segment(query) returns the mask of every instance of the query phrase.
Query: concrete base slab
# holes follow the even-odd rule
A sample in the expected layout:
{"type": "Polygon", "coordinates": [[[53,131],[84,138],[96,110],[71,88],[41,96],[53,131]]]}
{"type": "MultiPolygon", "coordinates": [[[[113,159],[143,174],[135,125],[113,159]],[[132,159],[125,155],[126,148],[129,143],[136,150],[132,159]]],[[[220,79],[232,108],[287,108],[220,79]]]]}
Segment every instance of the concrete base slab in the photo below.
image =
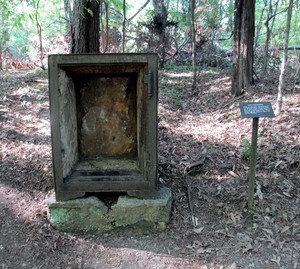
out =
{"type": "Polygon", "coordinates": [[[169,220],[171,211],[172,197],[170,189],[166,188],[160,188],[157,192],[157,197],[154,199],[139,199],[125,195],[120,196],[115,204],[111,206],[105,205],[98,197],[94,196],[65,201],[56,201],[54,194],[46,198],[46,203],[48,207],[48,218],[53,227],[57,229],[65,232],[104,233],[125,228],[129,230],[145,233],[155,232],[164,230],[169,220]]]}

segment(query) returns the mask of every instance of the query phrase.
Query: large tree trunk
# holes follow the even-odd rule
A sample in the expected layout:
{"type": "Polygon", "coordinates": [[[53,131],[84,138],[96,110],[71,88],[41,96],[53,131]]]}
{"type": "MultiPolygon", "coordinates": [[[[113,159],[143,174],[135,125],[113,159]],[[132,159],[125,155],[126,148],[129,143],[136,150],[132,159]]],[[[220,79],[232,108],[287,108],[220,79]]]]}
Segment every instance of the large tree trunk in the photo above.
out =
{"type": "Polygon", "coordinates": [[[100,1],[96,0],[92,0],[88,1],[84,0],[76,0],[74,5],[72,23],[71,53],[100,53],[99,39],[100,25],[99,17],[100,9],[100,1]]]}
{"type": "Polygon", "coordinates": [[[233,67],[232,83],[231,92],[236,96],[241,95],[243,90],[247,89],[249,85],[253,84],[253,62],[254,54],[253,50],[254,40],[254,32],[255,28],[254,19],[254,12],[255,0],[235,0],[234,27],[234,44],[233,67]]]}
{"type": "Polygon", "coordinates": [[[293,4],[293,0],[290,0],[289,2],[287,18],[287,22],[285,31],[285,35],[283,47],[283,57],[281,67],[281,71],[279,79],[278,93],[277,102],[275,113],[277,115],[281,112],[283,104],[283,92],[284,80],[284,76],[286,68],[287,57],[288,49],[288,42],[289,38],[290,28],[292,13],[293,4]]]}

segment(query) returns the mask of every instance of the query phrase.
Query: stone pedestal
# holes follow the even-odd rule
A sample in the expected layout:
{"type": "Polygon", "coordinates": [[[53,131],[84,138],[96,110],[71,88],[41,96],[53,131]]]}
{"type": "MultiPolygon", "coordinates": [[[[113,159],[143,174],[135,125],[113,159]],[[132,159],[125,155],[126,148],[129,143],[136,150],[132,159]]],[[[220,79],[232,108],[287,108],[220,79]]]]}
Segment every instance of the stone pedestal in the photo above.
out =
{"type": "Polygon", "coordinates": [[[119,229],[129,229],[143,233],[148,233],[161,231],[165,229],[166,225],[169,221],[172,201],[172,195],[170,189],[166,188],[160,188],[157,192],[156,198],[152,199],[139,199],[125,195],[119,196],[117,202],[110,206],[107,205],[96,196],[82,198],[66,201],[56,201],[54,193],[45,200],[48,207],[48,217],[50,222],[54,228],[65,232],[104,233],[119,229]]]}

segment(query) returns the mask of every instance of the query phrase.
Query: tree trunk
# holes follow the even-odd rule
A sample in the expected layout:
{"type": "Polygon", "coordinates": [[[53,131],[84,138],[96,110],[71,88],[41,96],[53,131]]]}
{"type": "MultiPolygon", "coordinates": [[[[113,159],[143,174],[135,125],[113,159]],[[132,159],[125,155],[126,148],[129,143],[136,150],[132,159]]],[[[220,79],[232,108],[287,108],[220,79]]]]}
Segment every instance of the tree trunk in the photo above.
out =
{"type": "Polygon", "coordinates": [[[67,27],[67,33],[70,34],[71,32],[72,15],[72,12],[70,0],[64,0],[64,5],[65,15],[67,27]]]}
{"type": "Polygon", "coordinates": [[[232,84],[231,91],[233,95],[237,96],[241,95],[243,90],[246,90],[249,85],[253,84],[253,62],[254,54],[253,50],[254,40],[254,32],[255,28],[254,21],[254,12],[255,0],[235,0],[234,27],[234,44],[233,67],[232,84]]]}
{"type": "Polygon", "coordinates": [[[263,62],[262,73],[266,73],[267,71],[268,64],[269,58],[269,47],[271,35],[270,27],[269,26],[269,22],[271,18],[272,14],[272,0],[270,0],[269,5],[268,13],[267,14],[267,18],[264,24],[266,28],[266,38],[265,42],[263,58],[263,62]]]}
{"type": "Polygon", "coordinates": [[[289,2],[287,18],[285,34],[284,42],[283,46],[284,48],[283,53],[283,57],[281,66],[281,70],[279,79],[278,92],[276,108],[275,113],[277,115],[282,111],[283,101],[283,92],[284,82],[284,78],[286,67],[287,57],[288,49],[288,45],[290,29],[291,20],[292,14],[293,4],[293,0],[290,0],[289,2]]]}
{"type": "Polygon", "coordinates": [[[123,0],[123,18],[122,33],[123,37],[122,48],[124,54],[125,50],[125,46],[126,42],[125,37],[126,39],[125,35],[126,37],[126,0],[123,0]]]}
{"type": "Polygon", "coordinates": [[[41,64],[41,68],[45,70],[44,59],[44,51],[42,37],[42,30],[41,26],[39,22],[37,12],[35,17],[36,19],[36,24],[39,40],[40,59],[41,64]]]}
{"type": "Polygon", "coordinates": [[[160,67],[163,68],[164,66],[166,54],[166,33],[167,19],[168,13],[167,15],[167,10],[165,5],[164,0],[154,0],[153,2],[155,15],[154,16],[154,22],[156,26],[158,35],[160,40],[160,53],[161,57],[160,62],[160,67]]]}
{"type": "Polygon", "coordinates": [[[44,50],[43,45],[42,32],[42,28],[39,21],[39,6],[40,0],[36,1],[38,2],[33,1],[33,5],[35,10],[34,17],[34,19],[36,24],[38,37],[39,39],[39,49],[40,55],[39,55],[41,66],[41,68],[45,70],[44,59],[44,50]]]}
{"type": "Polygon", "coordinates": [[[1,40],[0,43],[0,70],[3,70],[3,66],[2,55],[2,49],[1,40]]]}
{"type": "MultiPolygon", "coordinates": [[[[109,10],[108,12],[108,2],[104,1],[103,2],[103,3],[105,11],[105,32],[104,29],[104,22],[102,25],[102,45],[103,53],[105,53],[106,52],[108,48],[109,38],[109,21],[108,14],[109,10]],[[105,43],[104,45],[104,41],[105,39],[105,43]]],[[[101,12],[101,16],[103,16],[103,12],[101,12]]]]}
{"type": "Polygon", "coordinates": [[[100,1],[96,0],[92,0],[88,1],[84,0],[76,0],[74,5],[72,23],[71,48],[71,53],[100,53],[99,35],[100,29],[100,21],[99,17],[100,9],[100,1]]]}
{"type": "Polygon", "coordinates": [[[191,0],[191,23],[192,41],[192,57],[193,73],[192,90],[195,90],[196,86],[196,39],[195,22],[195,0],[191,0]]]}
{"type": "Polygon", "coordinates": [[[102,0],[100,2],[100,31],[99,35],[100,39],[100,52],[104,53],[107,51],[108,43],[109,32],[108,30],[109,26],[108,19],[108,5],[106,1],[102,0]]]}
{"type": "Polygon", "coordinates": [[[275,4],[275,10],[273,10],[272,0],[270,0],[269,6],[268,15],[267,19],[265,23],[266,29],[266,38],[264,50],[263,60],[263,64],[262,73],[266,73],[269,61],[269,49],[271,37],[271,35],[273,27],[276,14],[279,1],[277,0],[277,2],[275,4]],[[270,20],[271,22],[271,27],[270,24],[270,20]]]}
{"type": "MultiPolygon", "coordinates": [[[[267,1],[264,1],[264,6],[262,10],[261,11],[260,17],[256,25],[256,34],[254,44],[254,48],[256,49],[258,45],[258,41],[260,34],[261,29],[262,27],[264,14],[267,6],[267,1]]],[[[269,0],[271,1],[273,0],[269,0]]]]}

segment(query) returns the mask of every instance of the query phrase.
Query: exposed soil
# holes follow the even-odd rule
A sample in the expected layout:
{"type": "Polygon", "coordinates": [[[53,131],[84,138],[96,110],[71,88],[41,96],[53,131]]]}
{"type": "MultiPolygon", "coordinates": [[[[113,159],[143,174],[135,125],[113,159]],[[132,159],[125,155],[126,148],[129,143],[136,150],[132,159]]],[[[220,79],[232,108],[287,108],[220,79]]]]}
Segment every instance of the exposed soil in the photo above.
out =
{"type": "Polygon", "coordinates": [[[191,92],[191,72],[182,70],[160,72],[159,135],[159,183],[172,189],[174,199],[171,220],[165,232],[152,235],[130,234],[124,231],[105,235],[67,234],[54,230],[47,221],[47,209],[44,203],[45,196],[53,189],[47,74],[38,70],[24,71],[0,72],[0,188],[0,268],[177,268],[231,268],[278,268],[295,269],[300,268],[300,187],[300,85],[295,82],[293,70],[286,79],[284,109],[277,117],[259,119],[259,136],[256,171],[255,207],[250,213],[247,209],[247,178],[249,171],[249,144],[251,140],[252,120],[241,118],[239,107],[240,101],[270,101],[275,109],[279,73],[267,74],[241,97],[233,98],[230,94],[230,78],[228,73],[210,70],[198,72],[198,90],[191,92]]]}

